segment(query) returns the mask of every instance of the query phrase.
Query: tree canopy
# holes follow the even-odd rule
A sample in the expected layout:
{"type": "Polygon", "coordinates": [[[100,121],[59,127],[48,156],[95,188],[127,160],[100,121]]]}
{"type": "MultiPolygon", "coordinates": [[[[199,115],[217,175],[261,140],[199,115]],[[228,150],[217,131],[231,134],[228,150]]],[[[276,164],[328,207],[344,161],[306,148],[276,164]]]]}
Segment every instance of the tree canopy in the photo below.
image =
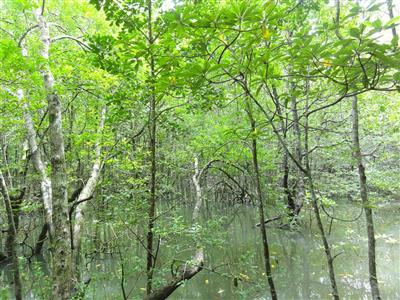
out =
{"type": "MultiPolygon", "coordinates": [[[[398,219],[392,214],[399,211],[400,190],[400,47],[398,31],[400,6],[393,1],[311,0],[11,0],[0,2],[0,147],[0,179],[3,204],[0,208],[0,297],[20,299],[188,299],[330,299],[371,296],[374,300],[400,297],[399,281],[386,276],[384,266],[395,264],[399,248],[398,219]],[[365,273],[348,275],[346,266],[365,273]],[[283,244],[295,241],[291,253],[283,244]],[[302,253],[304,261],[296,260],[296,250],[302,253]],[[362,250],[359,262],[352,256],[362,250]],[[294,275],[305,278],[296,282],[294,275]]],[[[389,274],[400,275],[398,268],[389,274]]]]}

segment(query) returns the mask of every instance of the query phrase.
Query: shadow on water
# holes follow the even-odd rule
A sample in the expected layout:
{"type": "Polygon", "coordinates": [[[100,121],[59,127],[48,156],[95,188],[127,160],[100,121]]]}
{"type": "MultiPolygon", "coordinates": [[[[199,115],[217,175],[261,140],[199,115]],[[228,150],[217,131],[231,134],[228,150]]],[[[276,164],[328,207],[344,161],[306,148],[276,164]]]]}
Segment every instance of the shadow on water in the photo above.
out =
{"type": "MultiPolygon", "coordinates": [[[[227,221],[222,236],[225,242],[214,245],[207,245],[205,269],[188,282],[184,283],[170,298],[175,300],[186,299],[212,300],[217,299],[269,299],[269,294],[266,289],[267,283],[263,269],[262,248],[260,242],[259,230],[254,226],[257,219],[257,210],[251,206],[213,213],[213,218],[218,218],[218,215],[231,215],[235,212],[235,217],[227,221]]],[[[307,299],[331,299],[329,281],[326,262],[317,229],[314,224],[310,224],[309,211],[305,210],[299,227],[294,231],[280,229],[275,226],[269,226],[268,231],[270,242],[273,273],[280,299],[290,300],[307,299]]],[[[369,299],[369,290],[365,224],[363,218],[351,223],[333,221],[331,232],[329,239],[332,245],[334,255],[337,255],[334,262],[339,284],[339,290],[343,299],[369,299]]],[[[400,293],[400,240],[398,224],[399,207],[392,209],[379,209],[376,214],[377,254],[378,272],[383,299],[400,299],[400,293]]],[[[119,280],[100,281],[90,299],[112,299],[120,294],[119,280]]],[[[346,204],[336,208],[336,216],[351,219],[359,213],[359,208],[346,204]]],[[[140,277],[129,281],[134,287],[134,293],[143,292],[144,282],[144,273],[140,277]]],[[[325,216],[325,226],[329,226],[330,220],[325,216]]],[[[115,264],[110,263],[110,268],[115,268],[115,264]]],[[[170,252],[168,257],[175,257],[170,252]]],[[[186,258],[190,256],[186,251],[186,258]]],[[[164,278],[169,276],[166,272],[164,278]]],[[[139,248],[137,254],[141,254],[139,248]]]]}
{"type": "MultiPolygon", "coordinates": [[[[219,264],[225,262],[230,265],[226,271],[243,278],[236,288],[231,279],[206,270],[193,279],[171,297],[171,299],[270,299],[266,289],[267,284],[263,268],[259,231],[253,227],[257,219],[255,208],[243,208],[228,228],[229,246],[223,249],[207,249],[209,261],[219,264]]],[[[276,284],[280,299],[331,299],[330,292],[331,291],[326,262],[317,229],[304,217],[300,227],[295,231],[283,230],[273,226],[268,226],[269,239],[271,244],[272,264],[276,284]]],[[[334,262],[339,284],[339,290],[343,299],[368,299],[370,294],[368,276],[367,250],[366,230],[364,226],[364,220],[360,219],[356,222],[349,223],[334,221],[329,239],[336,257],[334,262]]],[[[383,299],[400,299],[400,241],[398,216],[400,208],[389,210],[378,210],[376,217],[377,259],[379,280],[383,299]]],[[[353,206],[346,205],[336,209],[336,215],[350,219],[360,211],[353,206]]],[[[329,225],[328,219],[324,218],[327,226],[329,225]]]]}
{"type": "MultiPolygon", "coordinates": [[[[211,230],[212,234],[205,237],[215,241],[205,244],[206,261],[205,269],[188,282],[184,283],[169,299],[175,300],[188,299],[210,300],[225,299],[269,299],[266,277],[264,271],[259,229],[255,227],[257,212],[254,207],[241,207],[213,212],[213,220],[226,215],[233,217],[223,218],[224,222],[211,230]]],[[[310,212],[305,208],[299,226],[294,230],[277,228],[279,223],[269,223],[268,230],[272,267],[279,298],[284,300],[313,299],[331,299],[331,291],[325,257],[316,226],[310,222],[310,212]]],[[[144,265],[144,251],[137,241],[128,239],[126,234],[126,244],[131,245],[129,249],[119,248],[124,254],[123,262],[117,254],[104,252],[96,255],[87,254],[82,259],[85,263],[83,273],[89,274],[92,278],[85,299],[121,299],[121,271],[123,267],[126,276],[124,286],[131,299],[140,299],[144,293],[145,282],[144,265]]],[[[370,295],[368,278],[367,243],[364,219],[362,218],[354,222],[345,222],[333,221],[331,232],[329,237],[335,257],[334,261],[341,299],[369,299],[370,295]]],[[[376,227],[378,275],[383,299],[400,299],[400,244],[399,221],[400,205],[376,209],[375,219],[376,227]]],[[[47,260],[36,258],[29,267],[24,268],[24,291],[29,291],[26,299],[45,299],[50,287],[49,273],[47,260]]],[[[169,277],[172,258],[187,259],[193,251],[193,240],[179,240],[175,244],[186,244],[180,249],[162,244],[159,260],[164,269],[157,274],[157,278],[165,279],[169,277]]],[[[336,215],[350,220],[359,213],[359,208],[347,204],[338,206],[335,210],[336,215]]],[[[106,226],[91,244],[112,240],[113,229],[106,226]]],[[[1,270],[2,292],[0,296],[11,295],[4,291],[10,281],[8,269],[4,265],[1,270]]],[[[330,220],[324,216],[325,227],[329,227],[330,220]]],[[[190,209],[184,215],[190,216],[190,209]]]]}

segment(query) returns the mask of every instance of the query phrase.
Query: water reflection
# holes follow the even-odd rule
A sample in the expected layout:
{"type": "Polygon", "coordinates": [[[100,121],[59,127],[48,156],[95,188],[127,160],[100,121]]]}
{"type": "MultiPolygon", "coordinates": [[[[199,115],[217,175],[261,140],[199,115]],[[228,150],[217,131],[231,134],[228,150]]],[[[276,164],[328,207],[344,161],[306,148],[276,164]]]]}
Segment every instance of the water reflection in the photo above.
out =
{"type": "MultiPolygon", "coordinates": [[[[331,299],[330,292],[331,291],[325,257],[316,228],[304,218],[298,231],[292,232],[274,227],[268,229],[274,272],[275,281],[280,299],[331,299]]],[[[244,282],[237,288],[232,288],[231,281],[206,271],[178,291],[171,299],[269,299],[269,295],[265,290],[267,284],[263,277],[263,265],[261,248],[258,231],[254,227],[254,222],[257,218],[255,210],[247,208],[240,211],[236,221],[232,222],[229,232],[231,247],[222,251],[218,249],[207,249],[212,261],[223,261],[230,260],[232,268],[238,268],[235,258],[245,255],[249,256],[247,269],[245,270],[252,280],[257,281],[256,285],[244,282]],[[206,277],[209,284],[204,284],[206,277]]],[[[329,239],[333,248],[333,254],[338,256],[334,260],[336,274],[339,286],[339,292],[343,299],[368,299],[369,291],[366,232],[363,218],[356,222],[348,223],[334,221],[329,239]]],[[[378,275],[383,299],[400,299],[400,243],[398,215],[399,207],[390,210],[380,209],[376,218],[378,275]]],[[[346,217],[356,214],[360,210],[351,206],[344,205],[337,209],[337,214],[346,217]]],[[[244,269],[236,269],[237,273],[244,269]]],[[[328,218],[324,222],[328,224],[328,218]]]]}
{"type": "MultiPolygon", "coordinates": [[[[242,207],[217,212],[213,210],[213,219],[229,215],[219,228],[215,228],[212,236],[217,235],[221,242],[206,245],[206,268],[196,276],[177,290],[170,298],[174,300],[189,299],[207,300],[222,299],[270,299],[264,270],[259,230],[254,226],[258,217],[254,207],[242,207]]],[[[272,268],[279,299],[289,300],[308,299],[331,299],[331,291],[325,256],[315,224],[310,223],[310,213],[305,208],[301,225],[295,230],[282,229],[271,223],[268,227],[272,268]]],[[[124,244],[118,246],[122,253],[121,257],[112,252],[90,253],[89,249],[104,246],[114,240],[114,230],[110,224],[100,229],[97,223],[92,229],[93,240],[82,260],[84,264],[83,273],[91,275],[92,279],[86,294],[86,299],[121,299],[121,267],[124,266],[125,279],[124,286],[131,299],[139,299],[144,295],[145,273],[143,269],[145,252],[138,242],[123,236],[124,244]]],[[[329,238],[335,257],[334,263],[341,299],[369,299],[369,292],[366,231],[363,218],[350,223],[334,221],[329,238]]],[[[392,206],[388,208],[380,208],[375,215],[376,227],[378,276],[383,299],[400,299],[400,259],[399,206],[392,206]]],[[[45,299],[50,288],[48,264],[42,260],[36,260],[30,265],[25,267],[23,279],[26,299],[45,299]]],[[[162,284],[162,280],[169,278],[169,269],[171,258],[188,259],[193,252],[193,241],[189,240],[163,241],[157,267],[164,267],[163,271],[156,271],[157,284],[162,284]],[[177,245],[183,244],[181,248],[168,247],[168,242],[177,245]]],[[[350,219],[359,212],[359,208],[348,205],[341,205],[336,210],[337,215],[350,219]]],[[[3,292],[10,282],[6,268],[2,268],[1,279],[2,296],[6,295],[11,296],[8,291],[3,292]]],[[[137,225],[133,230],[140,232],[143,226],[137,225]]],[[[330,222],[325,215],[324,221],[327,227],[330,222]]]]}

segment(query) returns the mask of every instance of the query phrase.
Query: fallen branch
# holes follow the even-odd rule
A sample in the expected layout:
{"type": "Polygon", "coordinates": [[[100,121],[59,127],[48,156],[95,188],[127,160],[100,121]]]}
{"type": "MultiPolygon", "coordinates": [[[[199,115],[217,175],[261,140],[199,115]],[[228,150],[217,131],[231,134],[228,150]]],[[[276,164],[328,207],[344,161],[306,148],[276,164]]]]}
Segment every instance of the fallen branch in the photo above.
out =
{"type": "Polygon", "coordinates": [[[191,279],[194,276],[201,271],[204,263],[204,252],[202,248],[199,248],[196,253],[192,261],[189,261],[184,264],[179,271],[170,282],[146,296],[143,300],[161,300],[165,299],[171,295],[175,290],[187,280],[191,279]]]}

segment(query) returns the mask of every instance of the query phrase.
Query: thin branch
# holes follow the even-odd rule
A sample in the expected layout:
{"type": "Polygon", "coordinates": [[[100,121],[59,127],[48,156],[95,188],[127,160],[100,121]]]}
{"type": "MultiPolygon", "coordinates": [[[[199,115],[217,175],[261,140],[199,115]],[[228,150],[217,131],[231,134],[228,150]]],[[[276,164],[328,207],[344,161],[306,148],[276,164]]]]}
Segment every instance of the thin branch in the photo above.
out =
{"type": "Polygon", "coordinates": [[[29,33],[30,32],[34,29],[38,28],[39,27],[37,23],[36,25],[34,25],[30,27],[23,33],[18,42],[18,47],[21,47],[22,44],[24,39],[25,39],[25,38],[29,33]]]}
{"type": "Polygon", "coordinates": [[[41,10],[41,14],[39,15],[43,16],[44,14],[45,4],[45,0],[43,0],[42,3],[41,10]]]}
{"type": "Polygon", "coordinates": [[[91,50],[91,47],[85,43],[80,40],[81,37],[75,37],[68,35],[61,35],[63,36],[58,36],[51,39],[51,41],[52,43],[57,41],[65,39],[69,39],[74,41],[77,42],[78,45],[82,47],[81,48],[85,50],[85,47],[87,50],[91,50]]]}

